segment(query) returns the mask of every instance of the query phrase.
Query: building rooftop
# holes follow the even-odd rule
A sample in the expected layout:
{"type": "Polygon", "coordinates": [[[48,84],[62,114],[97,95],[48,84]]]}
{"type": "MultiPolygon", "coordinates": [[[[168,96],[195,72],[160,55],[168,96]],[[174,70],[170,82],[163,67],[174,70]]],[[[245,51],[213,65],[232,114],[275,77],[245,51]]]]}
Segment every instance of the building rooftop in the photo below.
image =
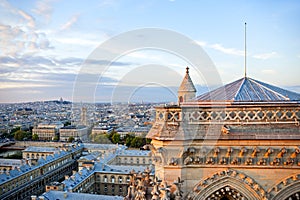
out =
{"type": "Polygon", "coordinates": [[[196,97],[196,101],[219,101],[240,102],[283,102],[300,101],[300,94],[280,88],[260,81],[248,77],[244,77],[240,79],[225,85],[221,87],[196,97]]]}
{"type": "Polygon", "coordinates": [[[119,151],[117,154],[117,156],[150,156],[148,155],[152,152],[151,151],[143,150],[144,151],[138,150],[122,150],[124,151],[119,151]]]}
{"type": "Polygon", "coordinates": [[[34,146],[30,146],[28,147],[24,150],[22,151],[25,152],[35,152],[46,153],[50,153],[48,152],[54,153],[59,151],[57,148],[53,147],[42,147],[34,146]]]}
{"type": "Polygon", "coordinates": [[[114,200],[123,200],[124,197],[118,196],[99,195],[90,194],[82,193],[74,193],[59,191],[52,191],[54,190],[47,192],[42,195],[43,197],[44,195],[45,199],[52,200],[62,199],[71,200],[93,200],[97,199],[114,200]]]}

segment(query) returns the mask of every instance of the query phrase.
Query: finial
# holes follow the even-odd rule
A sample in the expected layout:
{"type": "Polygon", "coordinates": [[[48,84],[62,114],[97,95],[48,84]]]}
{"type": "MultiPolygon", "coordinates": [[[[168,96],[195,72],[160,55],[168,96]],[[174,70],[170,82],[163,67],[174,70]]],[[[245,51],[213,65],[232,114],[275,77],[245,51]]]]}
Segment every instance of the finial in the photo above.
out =
{"type": "Polygon", "coordinates": [[[186,70],[187,75],[189,72],[189,67],[187,65],[186,70]]]}

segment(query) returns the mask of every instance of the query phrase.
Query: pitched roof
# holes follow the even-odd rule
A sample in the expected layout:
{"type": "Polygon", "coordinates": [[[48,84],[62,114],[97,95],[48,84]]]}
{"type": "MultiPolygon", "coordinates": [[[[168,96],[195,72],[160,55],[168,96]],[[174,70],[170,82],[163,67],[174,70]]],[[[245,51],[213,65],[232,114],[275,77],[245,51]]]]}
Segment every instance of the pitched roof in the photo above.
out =
{"type": "Polygon", "coordinates": [[[242,102],[268,102],[289,101],[300,101],[300,94],[283,89],[254,79],[247,77],[245,77],[240,79],[221,87],[196,97],[196,101],[219,101],[242,102]]]}
{"type": "Polygon", "coordinates": [[[186,71],[186,73],[184,78],[178,90],[180,92],[196,92],[196,89],[189,75],[189,69],[187,66],[186,71]]]}

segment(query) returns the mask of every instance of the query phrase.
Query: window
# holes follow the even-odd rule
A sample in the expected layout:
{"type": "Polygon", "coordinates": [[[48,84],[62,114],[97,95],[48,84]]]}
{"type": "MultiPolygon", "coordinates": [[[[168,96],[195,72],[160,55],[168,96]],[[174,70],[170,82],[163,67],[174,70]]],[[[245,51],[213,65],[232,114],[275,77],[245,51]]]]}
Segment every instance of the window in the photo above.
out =
{"type": "Polygon", "coordinates": [[[105,174],[104,178],[104,182],[107,182],[107,176],[105,174]]]}
{"type": "Polygon", "coordinates": [[[115,177],[113,175],[111,178],[111,182],[114,183],[115,183],[115,177]]]}
{"type": "Polygon", "coordinates": [[[123,191],[123,190],[122,186],[119,186],[119,193],[122,193],[123,191]]]}
{"type": "Polygon", "coordinates": [[[130,182],[130,177],[127,177],[126,179],[127,183],[130,182]]]}
{"type": "Polygon", "coordinates": [[[121,176],[119,178],[119,183],[122,183],[122,179],[123,180],[121,176]]]}

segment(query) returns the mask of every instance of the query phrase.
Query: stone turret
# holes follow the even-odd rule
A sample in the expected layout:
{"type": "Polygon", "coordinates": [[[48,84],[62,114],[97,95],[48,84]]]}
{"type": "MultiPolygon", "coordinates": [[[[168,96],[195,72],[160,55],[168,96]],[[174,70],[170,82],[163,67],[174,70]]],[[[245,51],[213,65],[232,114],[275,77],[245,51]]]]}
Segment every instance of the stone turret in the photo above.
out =
{"type": "Polygon", "coordinates": [[[196,94],[196,89],[189,75],[189,69],[187,66],[186,71],[186,73],[184,78],[178,90],[178,104],[181,104],[183,102],[188,102],[195,98],[196,94]]]}

